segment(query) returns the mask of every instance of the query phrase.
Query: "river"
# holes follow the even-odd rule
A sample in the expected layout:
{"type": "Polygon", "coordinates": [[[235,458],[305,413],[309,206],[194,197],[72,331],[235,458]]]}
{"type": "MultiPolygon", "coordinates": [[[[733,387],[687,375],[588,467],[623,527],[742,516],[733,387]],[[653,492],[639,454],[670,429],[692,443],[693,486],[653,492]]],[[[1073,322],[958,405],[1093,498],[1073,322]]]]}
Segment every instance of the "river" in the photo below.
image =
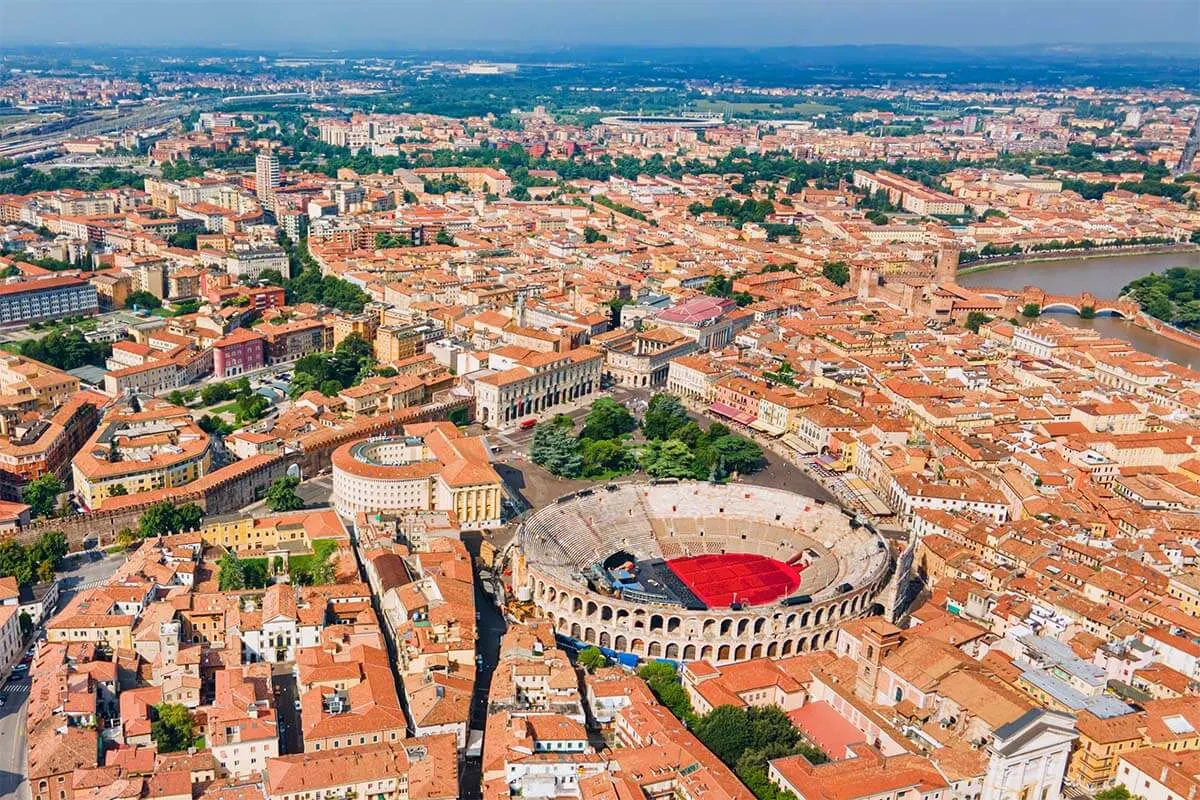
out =
{"type": "MultiPolygon", "coordinates": [[[[1153,272],[1160,272],[1175,266],[1200,267],[1200,251],[1140,255],[1123,255],[1040,262],[1023,262],[958,276],[958,282],[964,286],[986,286],[1019,290],[1028,285],[1035,285],[1052,294],[1074,294],[1087,290],[1099,298],[1116,298],[1124,286],[1134,279],[1153,272]]],[[[1200,350],[1170,340],[1117,317],[1100,316],[1087,321],[1071,313],[1047,313],[1066,324],[1093,329],[1106,336],[1125,339],[1140,351],[1171,360],[1194,369],[1200,369],[1200,350]]]]}

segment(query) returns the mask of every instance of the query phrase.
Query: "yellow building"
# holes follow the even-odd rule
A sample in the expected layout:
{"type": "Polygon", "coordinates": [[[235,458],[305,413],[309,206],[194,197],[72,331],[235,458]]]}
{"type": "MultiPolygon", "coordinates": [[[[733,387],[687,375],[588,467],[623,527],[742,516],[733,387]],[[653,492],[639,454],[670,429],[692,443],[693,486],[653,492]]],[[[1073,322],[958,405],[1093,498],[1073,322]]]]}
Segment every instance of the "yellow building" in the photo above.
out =
{"type": "Polygon", "coordinates": [[[298,543],[304,551],[311,550],[313,541],[317,539],[348,539],[347,532],[338,515],[330,510],[322,510],[257,517],[247,516],[232,520],[206,523],[199,531],[205,546],[219,546],[242,554],[268,551],[284,547],[293,542],[298,543]]]}
{"type": "Polygon", "coordinates": [[[91,509],[101,508],[107,498],[187,485],[208,473],[211,469],[213,447],[211,437],[197,425],[189,411],[166,403],[153,403],[150,409],[136,412],[126,409],[115,410],[106,416],[93,435],[72,460],[72,470],[76,494],[83,505],[91,509]]]}

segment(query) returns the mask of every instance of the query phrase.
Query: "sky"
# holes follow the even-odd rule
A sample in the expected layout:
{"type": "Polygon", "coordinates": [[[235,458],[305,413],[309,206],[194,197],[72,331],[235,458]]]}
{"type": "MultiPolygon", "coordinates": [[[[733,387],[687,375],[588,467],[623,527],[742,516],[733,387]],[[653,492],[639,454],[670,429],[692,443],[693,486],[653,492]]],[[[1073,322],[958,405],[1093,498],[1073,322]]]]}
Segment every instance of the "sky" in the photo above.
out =
{"type": "Polygon", "coordinates": [[[406,48],[548,46],[574,45],[765,46],[894,43],[956,46],[1049,43],[1112,43],[1193,42],[1200,45],[1200,2],[1196,0],[211,0],[0,0],[0,46],[64,43],[163,46],[223,46],[265,49],[304,45],[331,48],[390,46],[406,48]]]}

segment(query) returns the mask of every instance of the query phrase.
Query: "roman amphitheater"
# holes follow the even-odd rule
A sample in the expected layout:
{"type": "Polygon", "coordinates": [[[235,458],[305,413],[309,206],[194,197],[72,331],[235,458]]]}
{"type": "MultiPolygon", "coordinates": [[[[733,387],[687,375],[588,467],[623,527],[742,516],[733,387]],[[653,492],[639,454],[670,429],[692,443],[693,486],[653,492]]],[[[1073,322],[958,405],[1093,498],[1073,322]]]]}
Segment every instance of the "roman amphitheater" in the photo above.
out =
{"type": "Polygon", "coordinates": [[[721,664],[762,656],[783,656],[830,646],[839,621],[880,611],[877,600],[889,581],[893,564],[887,542],[866,527],[854,526],[837,507],[782,490],[739,484],[664,481],[599,485],[564,497],[531,515],[519,528],[513,580],[519,598],[530,600],[553,621],[560,636],[599,647],[612,657],[691,660],[702,658],[721,664]]]}

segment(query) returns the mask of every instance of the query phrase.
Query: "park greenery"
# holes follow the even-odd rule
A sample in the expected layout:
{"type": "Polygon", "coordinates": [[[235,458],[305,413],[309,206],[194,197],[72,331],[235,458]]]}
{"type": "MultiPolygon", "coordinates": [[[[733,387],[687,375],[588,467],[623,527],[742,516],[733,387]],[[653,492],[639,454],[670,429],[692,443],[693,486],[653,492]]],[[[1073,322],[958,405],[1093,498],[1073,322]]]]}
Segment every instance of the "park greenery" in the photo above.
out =
{"type": "Polygon", "coordinates": [[[750,707],[718,706],[705,715],[696,715],[675,668],[670,662],[650,662],[639,669],[638,674],[647,684],[657,699],[685,724],[708,749],[730,768],[759,800],[787,800],[795,796],[773,785],[767,776],[768,762],[772,759],[803,753],[814,764],[824,763],[829,758],[821,750],[803,738],[784,712],[777,706],[750,707]]]}
{"type": "Polygon", "coordinates": [[[609,398],[600,398],[593,405],[578,436],[573,435],[574,421],[562,414],[536,427],[529,454],[533,461],[558,477],[605,479],[627,474],[636,466],[636,456],[627,439],[628,435],[637,428],[637,421],[624,406],[609,398]]]}
{"type": "Polygon", "coordinates": [[[309,252],[304,241],[294,244],[284,237],[281,242],[289,254],[290,270],[294,277],[289,280],[274,276],[276,282],[284,287],[287,304],[307,303],[320,304],[351,313],[359,313],[370,299],[368,295],[352,283],[331,275],[322,275],[319,267],[309,252]]]}
{"type": "Polygon", "coordinates": [[[690,419],[677,397],[666,394],[652,396],[641,427],[645,441],[635,442],[631,436],[639,424],[625,407],[610,398],[601,398],[594,403],[578,435],[573,434],[575,424],[568,416],[560,415],[536,426],[529,456],[537,464],[556,476],[600,480],[620,476],[639,468],[652,477],[667,478],[689,478],[725,481],[734,473],[752,472],[763,466],[762,451],[754,442],[734,433],[722,423],[711,423],[706,430],[690,419]]]}
{"type": "Polygon", "coordinates": [[[290,392],[294,399],[314,389],[329,397],[335,396],[342,390],[358,384],[374,370],[375,366],[372,344],[357,334],[350,334],[331,352],[310,353],[296,361],[295,373],[290,392]]]}
{"type": "MultiPolygon", "coordinates": [[[[317,539],[312,542],[312,553],[289,556],[287,564],[287,573],[292,583],[298,585],[328,585],[336,581],[333,554],[337,547],[336,541],[331,539],[317,539]]],[[[218,562],[218,586],[221,591],[241,591],[267,588],[273,581],[266,558],[240,558],[234,550],[228,550],[218,562]]],[[[277,568],[282,567],[282,563],[277,563],[277,568]]]]}
{"type": "Polygon", "coordinates": [[[770,200],[757,200],[750,198],[743,200],[722,196],[713,200],[710,207],[696,201],[688,206],[688,212],[694,217],[706,212],[711,212],[727,219],[733,227],[742,228],[746,223],[751,222],[761,224],[765,222],[768,216],[775,212],[774,203],[770,200]]]}
{"type": "Polygon", "coordinates": [[[1152,273],[1136,279],[1125,286],[1121,291],[1121,296],[1128,296],[1137,302],[1142,311],[1151,316],[1179,327],[1190,328],[1200,327],[1200,268],[1174,267],[1162,273],[1152,273]]]}
{"type": "Polygon", "coordinates": [[[81,330],[73,327],[62,330],[54,330],[39,339],[29,339],[22,341],[19,347],[19,354],[63,370],[69,370],[84,366],[103,366],[112,351],[112,344],[100,342],[93,343],[88,341],[81,330]]]}
{"type": "MultiPolygon", "coordinates": [[[[270,407],[270,402],[267,397],[254,391],[246,377],[240,377],[232,381],[211,383],[205,386],[200,393],[201,402],[207,406],[232,400],[232,402],[218,408],[214,411],[232,413],[239,424],[247,424],[261,419],[270,407]]],[[[228,426],[215,416],[206,415],[197,420],[200,427],[208,433],[229,433],[228,426]]]]}
{"type": "Polygon", "coordinates": [[[47,582],[53,579],[68,551],[68,543],[65,535],[60,532],[47,532],[40,535],[32,545],[27,546],[12,538],[7,539],[0,543],[0,577],[14,577],[19,585],[28,585],[37,582],[47,582]]]}

